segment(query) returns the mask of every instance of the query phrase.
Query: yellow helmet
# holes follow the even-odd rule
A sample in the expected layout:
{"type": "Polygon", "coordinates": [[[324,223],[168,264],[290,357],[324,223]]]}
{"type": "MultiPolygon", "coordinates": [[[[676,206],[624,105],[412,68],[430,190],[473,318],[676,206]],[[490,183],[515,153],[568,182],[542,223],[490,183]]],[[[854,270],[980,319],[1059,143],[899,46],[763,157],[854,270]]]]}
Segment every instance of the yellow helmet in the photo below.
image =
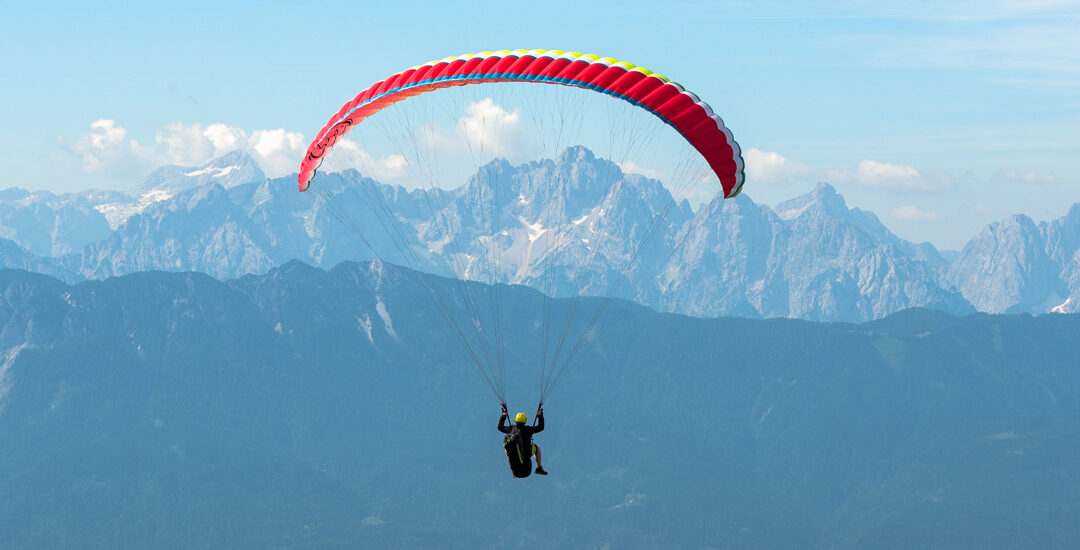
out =
{"type": "Polygon", "coordinates": [[[527,417],[526,413],[522,412],[520,412],[516,414],[515,419],[514,418],[515,423],[523,424],[527,422],[527,417]]]}

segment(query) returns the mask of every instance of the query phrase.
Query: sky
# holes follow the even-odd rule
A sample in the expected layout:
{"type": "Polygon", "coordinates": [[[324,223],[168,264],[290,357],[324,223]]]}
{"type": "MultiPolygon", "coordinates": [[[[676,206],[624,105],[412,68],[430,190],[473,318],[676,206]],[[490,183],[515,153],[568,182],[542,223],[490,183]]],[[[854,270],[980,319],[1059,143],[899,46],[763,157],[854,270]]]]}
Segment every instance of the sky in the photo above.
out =
{"type": "MultiPolygon", "coordinates": [[[[813,189],[818,182],[830,182],[853,206],[872,211],[899,236],[957,250],[987,224],[1014,214],[1026,214],[1039,221],[1062,217],[1080,198],[1080,13],[1080,0],[861,2],[565,2],[453,5],[443,2],[262,2],[187,2],[181,3],[79,2],[3,3],[0,13],[0,159],[6,167],[0,186],[68,192],[91,188],[131,189],[158,165],[197,165],[234,147],[249,150],[271,177],[295,172],[305,146],[336,108],[369,84],[408,67],[447,56],[496,49],[537,48],[587,52],[626,60],[669,76],[704,98],[724,119],[743,148],[747,169],[746,195],[770,206],[813,189]]],[[[375,156],[373,163],[393,174],[395,158],[375,156]]]]}

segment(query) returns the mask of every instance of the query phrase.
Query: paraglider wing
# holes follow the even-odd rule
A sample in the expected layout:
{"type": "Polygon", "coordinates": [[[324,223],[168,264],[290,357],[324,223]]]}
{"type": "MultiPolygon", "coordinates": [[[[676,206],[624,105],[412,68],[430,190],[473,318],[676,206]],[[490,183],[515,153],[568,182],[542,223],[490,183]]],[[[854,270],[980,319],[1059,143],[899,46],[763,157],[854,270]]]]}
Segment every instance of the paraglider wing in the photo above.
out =
{"type": "Polygon", "coordinates": [[[610,58],[553,50],[504,50],[464,55],[430,62],[396,74],[367,88],[342,107],[319,132],[309,147],[301,165],[298,180],[300,190],[305,191],[324,157],[339,139],[353,127],[381,109],[410,97],[441,88],[493,82],[532,82],[563,85],[589,89],[621,99],[648,111],[678,131],[705,159],[720,181],[727,199],[740,193],[744,180],[741,150],[722,120],[707,104],[675,82],[641,67],[610,58]]]}

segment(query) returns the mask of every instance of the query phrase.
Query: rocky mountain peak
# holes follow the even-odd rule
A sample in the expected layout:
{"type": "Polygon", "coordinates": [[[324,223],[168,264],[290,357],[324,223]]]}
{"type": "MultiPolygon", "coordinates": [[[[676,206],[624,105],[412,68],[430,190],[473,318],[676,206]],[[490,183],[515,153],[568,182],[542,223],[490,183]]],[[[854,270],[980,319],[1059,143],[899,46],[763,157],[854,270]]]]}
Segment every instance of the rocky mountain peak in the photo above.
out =
{"type": "Polygon", "coordinates": [[[827,183],[822,182],[817,184],[814,190],[808,193],[781,203],[776,206],[775,211],[780,218],[786,220],[793,220],[809,212],[833,215],[846,215],[848,207],[843,197],[837,193],[834,187],[827,183]]]}
{"type": "Polygon", "coordinates": [[[200,166],[182,166],[170,165],[159,168],[151,173],[142,185],[135,190],[136,194],[143,195],[156,192],[166,194],[170,196],[185,190],[213,183],[228,188],[251,182],[264,180],[265,176],[255,160],[247,153],[241,150],[235,150],[219,157],[215,158],[200,166]]]}

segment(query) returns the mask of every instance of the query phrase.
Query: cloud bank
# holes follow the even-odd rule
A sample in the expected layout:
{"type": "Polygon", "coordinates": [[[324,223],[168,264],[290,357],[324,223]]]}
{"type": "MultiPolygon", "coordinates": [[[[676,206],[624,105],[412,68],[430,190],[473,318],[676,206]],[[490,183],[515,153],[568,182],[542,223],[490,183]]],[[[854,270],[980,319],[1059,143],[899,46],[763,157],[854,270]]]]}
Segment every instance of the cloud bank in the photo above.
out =
{"type": "Polygon", "coordinates": [[[502,158],[514,163],[532,160],[539,152],[539,148],[533,145],[527,137],[523,127],[524,118],[519,110],[509,111],[489,97],[468,104],[463,115],[458,118],[453,129],[448,129],[436,124],[425,125],[420,129],[422,142],[433,151],[469,155],[482,162],[487,159],[502,158]]]}
{"type": "MultiPolygon", "coordinates": [[[[56,141],[75,160],[83,171],[126,182],[141,178],[154,169],[164,165],[197,166],[233,150],[242,150],[250,154],[269,177],[279,177],[294,173],[306,151],[307,142],[303,134],[282,128],[248,130],[222,123],[213,124],[172,122],[157,128],[151,141],[141,141],[132,137],[128,129],[113,120],[104,118],[92,122],[85,133],[73,139],[60,135],[56,141]]],[[[494,158],[504,158],[515,163],[533,159],[540,152],[530,142],[523,128],[523,117],[518,110],[509,111],[489,98],[468,104],[451,129],[431,123],[407,131],[413,133],[413,144],[429,153],[443,153],[471,158],[481,163],[494,158]]],[[[406,177],[409,165],[405,155],[398,153],[378,157],[346,137],[338,142],[322,167],[323,171],[337,171],[352,168],[379,180],[394,180],[406,177]]]]}
{"type": "Polygon", "coordinates": [[[928,191],[933,189],[933,185],[925,179],[919,171],[913,167],[888,163],[868,159],[860,161],[854,169],[829,169],[824,172],[824,177],[827,181],[844,184],[855,184],[872,187],[889,188],[901,190],[911,190],[928,191]]]}
{"type": "Polygon", "coordinates": [[[772,152],[751,148],[743,153],[746,174],[749,180],[756,183],[772,184],[787,183],[792,183],[805,180],[810,173],[810,169],[806,164],[788,159],[776,152],[772,152]]]}
{"type": "MultiPolygon", "coordinates": [[[[60,145],[77,160],[81,169],[88,173],[99,174],[128,183],[138,180],[154,169],[166,165],[196,166],[234,150],[242,150],[250,154],[269,177],[278,177],[295,173],[308,145],[302,134],[280,128],[249,131],[221,123],[208,124],[171,122],[155,130],[153,142],[145,143],[129,137],[128,129],[109,119],[100,119],[91,123],[87,132],[73,140],[61,136],[57,138],[60,145]]],[[[345,139],[336,144],[333,157],[326,167],[329,171],[353,168],[378,179],[393,180],[403,176],[407,165],[405,158],[399,154],[377,159],[352,141],[345,139]]]]}
{"type": "Polygon", "coordinates": [[[100,119],[91,123],[87,132],[73,141],[61,136],[58,141],[62,147],[77,158],[82,169],[89,173],[96,173],[123,180],[144,176],[150,170],[165,165],[197,166],[233,150],[243,150],[252,155],[267,175],[274,177],[292,173],[304,154],[306,143],[302,134],[281,129],[256,130],[251,132],[221,123],[210,124],[171,122],[155,130],[153,142],[145,143],[129,137],[128,130],[109,119],[100,119]]]}

